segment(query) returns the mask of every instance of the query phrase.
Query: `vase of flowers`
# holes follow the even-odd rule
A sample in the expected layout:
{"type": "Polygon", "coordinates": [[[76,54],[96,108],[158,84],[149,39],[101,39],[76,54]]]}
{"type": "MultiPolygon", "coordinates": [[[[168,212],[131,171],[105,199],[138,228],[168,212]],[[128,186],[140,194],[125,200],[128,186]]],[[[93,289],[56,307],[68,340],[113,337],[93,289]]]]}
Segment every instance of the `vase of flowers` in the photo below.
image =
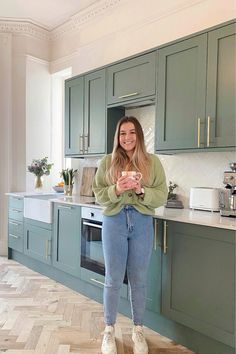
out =
{"type": "Polygon", "coordinates": [[[31,165],[28,166],[28,171],[34,174],[35,176],[35,191],[37,192],[41,192],[43,185],[42,176],[47,175],[49,175],[52,167],[53,165],[52,163],[48,163],[48,157],[45,157],[41,159],[34,159],[31,164],[31,165]]]}
{"type": "Polygon", "coordinates": [[[73,190],[74,178],[78,170],[70,169],[66,168],[68,169],[64,169],[60,172],[60,176],[63,178],[64,184],[64,191],[65,195],[70,196],[72,195],[73,190]]]}

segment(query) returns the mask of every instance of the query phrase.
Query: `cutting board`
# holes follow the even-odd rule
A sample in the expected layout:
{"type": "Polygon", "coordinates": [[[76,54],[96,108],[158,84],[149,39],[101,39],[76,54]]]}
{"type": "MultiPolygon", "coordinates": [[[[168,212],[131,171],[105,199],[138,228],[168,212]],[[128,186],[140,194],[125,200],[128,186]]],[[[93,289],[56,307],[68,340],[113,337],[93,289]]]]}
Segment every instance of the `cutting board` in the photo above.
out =
{"type": "Polygon", "coordinates": [[[94,194],[92,190],[92,185],[93,181],[97,168],[98,167],[85,167],[83,168],[82,179],[81,184],[80,195],[87,196],[94,196],[94,194]]]}

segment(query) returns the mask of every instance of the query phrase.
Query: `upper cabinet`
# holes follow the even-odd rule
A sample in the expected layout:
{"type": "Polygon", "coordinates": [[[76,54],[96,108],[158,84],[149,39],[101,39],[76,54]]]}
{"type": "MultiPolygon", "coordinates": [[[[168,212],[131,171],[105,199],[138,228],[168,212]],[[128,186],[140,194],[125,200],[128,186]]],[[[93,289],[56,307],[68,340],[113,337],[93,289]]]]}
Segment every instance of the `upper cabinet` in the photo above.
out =
{"type": "Polygon", "coordinates": [[[103,69],[80,77],[67,80],[65,86],[65,156],[75,156],[99,154],[105,154],[106,142],[104,138],[106,127],[105,85],[105,70],[103,69]]]}
{"type": "Polygon", "coordinates": [[[117,122],[125,113],[125,107],[140,106],[156,103],[155,132],[155,152],[160,153],[173,153],[193,151],[200,151],[233,150],[236,145],[235,65],[236,59],[236,24],[232,22],[204,33],[180,40],[156,50],[109,66],[84,75],[67,80],[65,86],[65,156],[78,157],[101,155],[112,152],[113,138],[117,122]]]}
{"type": "Polygon", "coordinates": [[[236,145],[236,107],[235,103],[236,93],[235,72],[236,56],[236,24],[231,25],[220,28],[209,33],[208,42],[208,58],[207,81],[207,102],[206,106],[207,128],[207,135],[206,137],[207,147],[231,147],[236,145]]]}
{"type": "Polygon", "coordinates": [[[84,107],[84,80],[83,76],[78,78],[72,79],[65,83],[65,155],[74,155],[82,153],[83,135],[83,129],[84,107]]]}
{"type": "Polygon", "coordinates": [[[107,94],[107,101],[108,105],[111,105],[130,101],[135,99],[139,100],[149,96],[155,95],[156,89],[155,61],[156,56],[156,52],[152,52],[133,59],[127,60],[121,63],[116,64],[108,67],[107,72],[108,77],[107,94]]]}
{"type": "Polygon", "coordinates": [[[235,45],[236,36],[235,23],[199,36],[194,37],[166,47],[159,50],[158,83],[158,98],[156,118],[156,152],[166,151],[167,152],[192,149],[198,149],[227,148],[231,148],[236,145],[235,112],[235,80],[234,76],[235,64],[235,45]]]}

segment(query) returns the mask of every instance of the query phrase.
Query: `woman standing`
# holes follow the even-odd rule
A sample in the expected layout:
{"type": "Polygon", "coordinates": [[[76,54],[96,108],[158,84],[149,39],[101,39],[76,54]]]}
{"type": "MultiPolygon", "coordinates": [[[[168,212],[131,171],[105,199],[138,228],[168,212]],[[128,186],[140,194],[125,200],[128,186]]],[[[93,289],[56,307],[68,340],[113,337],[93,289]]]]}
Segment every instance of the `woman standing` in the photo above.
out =
{"type": "Polygon", "coordinates": [[[141,125],[135,117],[123,117],[118,123],[114,139],[113,153],[104,157],[99,166],[93,184],[93,189],[97,201],[104,209],[102,237],[106,272],[105,276],[104,297],[104,314],[106,326],[102,344],[102,354],[117,354],[114,331],[114,327],[116,320],[119,298],[119,292],[123,282],[126,269],[129,282],[132,314],[134,326],[132,336],[135,354],[148,354],[148,347],[144,336],[142,327],[145,308],[146,282],[146,275],[152,250],[153,240],[153,219],[154,209],[164,204],[167,196],[167,189],[165,176],[163,168],[157,156],[146,152],[143,133],[141,125]],[[132,171],[128,175],[126,171],[132,171]]]}

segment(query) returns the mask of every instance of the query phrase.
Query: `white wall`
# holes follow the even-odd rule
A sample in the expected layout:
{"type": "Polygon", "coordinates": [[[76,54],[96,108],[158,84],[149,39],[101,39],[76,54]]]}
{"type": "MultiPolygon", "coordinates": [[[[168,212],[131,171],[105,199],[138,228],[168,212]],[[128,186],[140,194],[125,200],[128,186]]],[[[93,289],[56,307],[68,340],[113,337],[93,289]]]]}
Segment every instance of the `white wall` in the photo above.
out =
{"type": "MultiPolygon", "coordinates": [[[[49,62],[29,56],[27,56],[26,65],[26,164],[25,168],[31,163],[33,159],[41,159],[48,156],[48,162],[51,162],[51,145],[52,135],[51,112],[51,76],[49,72],[49,62]]],[[[32,173],[26,172],[26,191],[34,191],[34,181],[35,177],[32,173]]],[[[44,191],[51,190],[51,176],[43,176],[43,187],[44,191]]]]}
{"type": "Polygon", "coordinates": [[[8,190],[11,183],[11,177],[12,177],[10,164],[11,158],[11,92],[12,88],[11,83],[11,67],[12,63],[11,52],[12,37],[11,34],[0,34],[0,128],[0,197],[0,254],[5,253],[7,245],[7,239],[2,235],[6,235],[7,229],[7,217],[6,200],[5,191],[8,190]]]}

